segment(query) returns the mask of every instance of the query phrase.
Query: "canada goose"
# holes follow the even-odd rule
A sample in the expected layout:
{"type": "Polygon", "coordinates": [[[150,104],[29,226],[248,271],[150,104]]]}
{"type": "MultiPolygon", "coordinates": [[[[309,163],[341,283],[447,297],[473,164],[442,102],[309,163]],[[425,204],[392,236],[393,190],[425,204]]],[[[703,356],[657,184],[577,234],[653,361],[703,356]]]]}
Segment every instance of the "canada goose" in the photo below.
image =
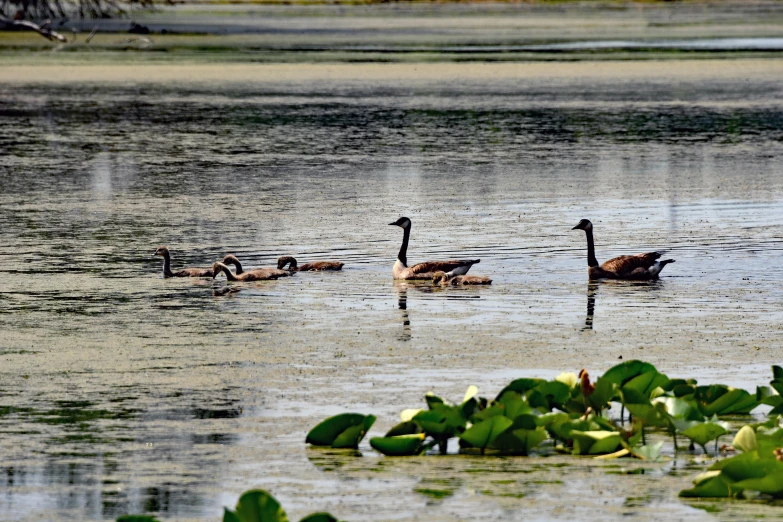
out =
{"type": "Polygon", "coordinates": [[[336,271],[341,270],[345,263],[334,261],[320,261],[308,263],[298,266],[297,261],[293,256],[283,256],[278,259],[277,269],[284,269],[286,265],[289,265],[288,271],[336,271]]]}
{"type": "Polygon", "coordinates": [[[214,280],[221,271],[225,274],[228,281],[254,281],[273,280],[282,277],[286,277],[291,274],[287,271],[270,268],[264,268],[247,271],[240,274],[234,275],[226,265],[221,262],[214,262],[212,269],[214,273],[213,278],[214,280]]]}
{"type": "Polygon", "coordinates": [[[627,256],[620,256],[609,260],[600,265],[596,259],[592,230],[594,225],[588,220],[583,218],[572,230],[580,229],[585,231],[588,245],[588,271],[589,279],[612,279],[643,280],[656,279],[666,265],[675,261],[672,259],[657,261],[664,252],[651,252],[627,256]]]}
{"type": "Polygon", "coordinates": [[[433,275],[433,284],[438,285],[439,284],[443,286],[449,285],[453,286],[468,285],[490,285],[493,281],[488,277],[484,276],[466,275],[450,276],[446,273],[442,271],[436,271],[433,275]]]}
{"type": "Polygon", "coordinates": [[[167,246],[159,246],[153,255],[157,256],[161,256],[164,258],[163,273],[164,278],[179,277],[213,277],[214,274],[212,269],[190,268],[186,268],[173,273],[171,270],[170,252],[167,246]]]}
{"type": "Polygon", "coordinates": [[[396,280],[432,279],[434,272],[439,271],[445,272],[450,276],[464,275],[468,272],[472,265],[480,262],[480,259],[470,260],[457,260],[435,261],[424,262],[408,267],[407,262],[407,251],[411,227],[411,220],[406,217],[401,217],[396,221],[388,225],[400,226],[404,232],[403,241],[392,271],[393,277],[396,280]]]}

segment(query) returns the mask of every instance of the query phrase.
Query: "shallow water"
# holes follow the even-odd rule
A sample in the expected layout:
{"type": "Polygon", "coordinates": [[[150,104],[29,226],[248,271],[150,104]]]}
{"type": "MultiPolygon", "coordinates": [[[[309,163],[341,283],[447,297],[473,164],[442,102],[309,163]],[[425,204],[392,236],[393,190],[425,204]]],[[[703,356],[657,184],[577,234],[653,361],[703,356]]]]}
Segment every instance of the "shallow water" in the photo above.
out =
{"type": "Polygon", "coordinates": [[[37,80],[46,70],[0,82],[0,336],[0,449],[5,487],[0,494],[0,519],[107,520],[128,512],[149,512],[175,520],[215,520],[246,488],[267,487],[294,517],[325,509],[346,520],[449,520],[529,518],[667,517],[694,520],[781,514],[779,506],[681,502],[676,496],[705,465],[687,458],[646,466],[647,474],[627,478],[614,473],[641,465],[555,458],[482,459],[467,457],[382,459],[362,444],[363,457],[305,448],[305,431],[327,415],[347,410],[378,414],[374,435],[390,427],[401,409],[419,406],[427,389],[455,399],[472,383],[491,396],[515,376],[549,376],[586,367],[595,375],[622,359],[643,358],[672,375],[753,388],[768,381],[783,338],[783,236],[780,223],[783,194],[783,117],[776,61],[730,63],[745,74],[737,80],[705,61],[650,66],[650,78],[640,78],[624,65],[591,64],[601,74],[581,75],[565,64],[554,70],[497,68],[491,76],[468,64],[406,77],[379,78],[372,66],[334,67],[319,79],[263,66],[217,84],[222,68],[193,68],[184,81],[37,80]],[[163,279],[154,249],[162,243],[171,247],[175,266],[206,266],[231,251],[248,267],[272,266],[279,255],[345,261],[345,270],[253,284],[163,279]],[[410,261],[439,257],[482,258],[470,273],[492,275],[492,287],[439,289],[423,283],[392,283],[390,273],[402,232],[386,225],[402,214],[413,218],[410,261]],[[664,247],[675,261],[657,283],[587,285],[584,235],[570,228],[585,216],[595,223],[599,259],[664,247]],[[578,503],[566,499],[571,492],[587,490],[578,503]]]}

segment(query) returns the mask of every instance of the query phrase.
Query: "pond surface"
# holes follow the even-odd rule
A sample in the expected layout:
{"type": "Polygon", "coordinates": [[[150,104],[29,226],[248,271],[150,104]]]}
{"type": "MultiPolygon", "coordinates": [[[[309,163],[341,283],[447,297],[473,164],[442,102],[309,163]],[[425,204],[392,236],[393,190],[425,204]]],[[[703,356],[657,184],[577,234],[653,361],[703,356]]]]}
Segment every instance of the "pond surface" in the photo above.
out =
{"type": "Polygon", "coordinates": [[[362,443],[362,456],[306,448],[304,433],[327,415],[349,410],[378,415],[373,436],[392,426],[403,408],[420,406],[426,390],[457,400],[470,383],[491,397],[515,376],[547,377],[585,367],[595,375],[623,359],[645,358],[672,376],[753,388],[768,383],[783,340],[783,110],[779,60],[650,63],[643,70],[625,63],[407,66],[335,65],[318,68],[189,66],[167,77],[168,66],[133,68],[20,68],[0,81],[0,462],[0,518],[11,520],[111,520],[124,513],[150,512],[168,520],[217,520],[246,488],[266,487],[295,519],[321,509],[347,520],[482,520],[652,518],[703,520],[782,515],[775,505],[680,501],[676,496],[710,460],[700,455],[647,465],[555,457],[497,459],[464,457],[383,459],[362,443]],[[345,261],[345,270],[250,284],[191,279],[163,279],[155,248],[168,244],[176,267],[206,265],[234,252],[247,267],[272,266],[279,255],[345,261]],[[403,233],[387,225],[403,214],[414,221],[408,259],[481,258],[470,272],[493,277],[490,287],[440,289],[425,283],[393,283],[390,273],[403,233]],[[587,285],[584,234],[570,229],[583,217],[594,221],[599,261],[621,254],[665,248],[675,261],[656,283],[587,285]]]}

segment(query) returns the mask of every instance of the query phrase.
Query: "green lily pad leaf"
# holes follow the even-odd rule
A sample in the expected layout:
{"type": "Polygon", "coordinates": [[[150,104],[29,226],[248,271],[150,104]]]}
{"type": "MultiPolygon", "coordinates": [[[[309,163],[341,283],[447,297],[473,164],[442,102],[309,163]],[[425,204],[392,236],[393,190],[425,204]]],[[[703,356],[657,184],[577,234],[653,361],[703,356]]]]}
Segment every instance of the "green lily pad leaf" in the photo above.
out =
{"type": "Polygon", "coordinates": [[[586,397],[588,403],[595,411],[599,412],[607,407],[608,403],[615,399],[617,394],[618,386],[614,381],[600,377],[595,383],[593,392],[590,396],[586,397]]]}
{"type": "Polygon", "coordinates": [[[519,455],[529,455],[530,451],[539,445],[548,438],[548,432],[542,427],[537,427],[533,429],[515,429],[512,427],[499,435],[492,443],[492,448],[505,452],[508,452],[519,455]]]}
{"type": "Polygon", "coordinates": [[[622,438],[620,433],[612,431],[584,431],[572,430],[571,433],[574,443],[573,450],[576,455],[613,453],[622,445],[622,438]]]}
{"type": "Polygon", "coordinates": [[[385,437],[392,437],[401,435],[405,435],[421,433],[422,430],[419,424],[413,421],[408,421],[406,422],[402,422],[396,425],[389,430],[385,435],[385,437]]]}
{"type": "Polygon", "coordinates": [[[261,490],[251,490],[242,494],[233,513],[226,510],[224,517],[224,522],[288,522],[287,515],[275,498],[265,491],[261,490]],[[230,513],[236,518],[225,518],[230,513]]]}
{"type": "Polygon", "coordinates": [[[649,371],[638,375],[630,380],[622,386],[622,390],[632,389],[640,393],[649,399],[658,387],[662,390],[670,385],[670,381],[666,376],[656,371],[649,371]]]}
{"type": "Polygon", "coordinates": [[[748,452],[758,450],[758,444],[755,431],[751,427],[746,425],[740,429],[733,439],[732,446],[737,449],[743,452],[748,452]]]}
{"type": "Polygon", "coordinates": [[[680,491],[679,497],[714,498],[729,498],[739,493],[739,490],[732,490],[733,482],[725,476],[719,471],[710,471],[697,478],[693,488],[680,491]]]}
{"type": "Polygon", "coordinates": [[[543,408],[549,411],[555,408],[562,409],[564,404],[570,397],[570,389],[566,384],[556,381],[550,381],[544,383],[529,391],[527,395],[527,402],[534,408],[543,408]]]}
{"type": "Polygon", "coordinates": [[[604,373],[602,377],[608,381],[614,383],[619,387],[625,386],[629,381],[642,374],[650,372],[659,373],[655,367],[651,364],[637,360],[631,360],[619,364],[611,368],[604,373]]]}
{"type": "Polygon", "coordinates": [[[659,458],[661,453],[661,450],[663,446],[663,441],[655,444],[651,444],[635,447],[631,449],[631,453],[636,457],[644,460],[648,460],[653,461],[659,458]]]}
{"type": "Polygon", "coordinates": [[[783,380],[783,367],[777,365],[773,365],[772,367],[773,375],[773,379],[777,380],[778,379],[783,380]]]}
{"type": "Polygon", "coordinates": [[[714,422],[702,422],[691,427],[682,432],[682,435],[690,439],[695,443],[703,447],[709,442],[714,440],[721,436],[726,434],[729,431],[723,426],[714,422]]]}
{"type": "Polygon", "coordinates": [[[513,381],[508,385],[497,395],[496,400],[500,399],[506,391],[513,391],[523,395],[528,391],[546,382],[544,379],[530,378],[521,378],[513,381]]]}
{"type": "MultiPolygon", "coordinates": [[[[495,416],[504,416],[506,412],[506,404],[498,402],[489,407],[479,411],[473,414],[470,418],[471,422],[475,424],[483,421],[495,416]]],[[[508,393],[503,396],[509,395],[508,393]]]]}
{"type": "Polygon", "coordinates": [[[678,397],[659,397],[652,401],[653,404],[663,404],[667,414],[673,418],[698,421],[703,420],[703,416],[701,414],[690,402],[678,397]]]}
{"type": "Polygon", "coordinates": [[[712,385],[710,386],[700,386],[695,389],[694,396],[694,400],[697,406],[704,416],[711,417],[712,415],[747,414],[758,405],[756,397],[745,390],[732,388],[722,385],[712,385]]]}
{"type": "Polygon", "coordinates": [[[434,405],[447,404],[443,399],[435,395],[431,392],[427,392],[425,395],[425,400],[429,408],[432,410],[434,405]]]}
{"type": "Polygon", "coordinates": [[[329,446],[342,448],[347,447],[357,447],[367,430],[371,427],[375,420],[375,417],[371,415],[366,416],[361,414],[353,413],[346,413],[331,417],[323,421],[313,428],[307,435],[306,442],[318,446],[329,446]]]}
{"type": "Polygon", "coordinates": [[[504,416],[494,416],[470,427],[465,432],[460,435],[460,438],[472,446],[483,450],[489,446],[494,440],[499,435],[513,424],[513,421],[504,416]]]}
{"type": "Polygon", "coordinates": [[[760,478],[754,478],[742,480],[735,483],[734,487],[746,490],[756,491],[761,493],[779,497],[783,496],[783,468],[781,470],[768,474],[760,478]]]}
{"type": "Polygon", "coordinates": [[[459,406],[454,406],[443,404],[434,404],[432,410],[426,411],[422,411],[412,419],[419,424],[426,433],[431,435],[436,438],[452,437],[464,431],[467,422],[463,415],[459,406]]]}
{"type": "Polygon", "coordinates": [[[358,444],[363,438],[369,429],[374,423],[376,419],[372,414],[365,417],[363,424],[351,426],[336,437],[332,444],[332,448],[358,448],[358,444]]]}
{"type": "Polygon", "coordinates": [[[516,392],[512,391],[506,391],[497,402],[496,405],[502,406],[502,414],[508,418],[513,419],[519,415],[525,413],[529,413],[532,409],[531,405],[527,402],[523,396],[516,392]]]}
{"type": "Polygon", "coordinates": [[[116,522],[159,522],[159,520],[153,516],[143,515],[124,515],[116,519],[116,522]]]}
{"type": "Polygon", "coordinates": [[[425,434],[410,434],[388,437],[374,437],[370,439],[370,444],[373,449],[387,456],[405,456],[418,455],[421,451],[422,447],[422,443],[425,438],[425,434]]]}
{"type": "Polygon", "coordinates": [[[339,522],[336,518],[331,515],[327,513],[313,513],[300,520],[300,522],[339,522]]]}

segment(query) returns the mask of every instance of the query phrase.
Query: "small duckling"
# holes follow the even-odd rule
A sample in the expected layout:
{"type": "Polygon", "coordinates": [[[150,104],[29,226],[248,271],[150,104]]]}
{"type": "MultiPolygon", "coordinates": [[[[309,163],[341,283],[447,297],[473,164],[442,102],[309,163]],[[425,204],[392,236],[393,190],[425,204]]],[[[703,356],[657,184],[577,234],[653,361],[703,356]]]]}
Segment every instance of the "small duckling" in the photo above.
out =
{"type": "Polygon", "coordinates": [[[434,285],[438,285],[445,286],[449,285],[453,286],[470,285],[490,285],[493,281],[488,277],[484,276],[464,275],[458,275],[454,276],[442,271],[436,271],[433,275],[432,281],[434,285]]]}
{"type": "Polygon", "coordinates": [[[164,278],[179,277],[213,277],[214,275],[212,269],[193,268],[186,268],[173,273],[171,270],[171,259],[169,250],[167,246],[159,246],[153,255],[157,256],[161,256],[164,258],[163,273],[164,278]]]}
{"type": "Polygon", "coordinates": [[[345,263],[334,261],[321,261],[306,263],[300,266],[297,265],[297,260],[291,256],[283,256],[278,259],[277,269],[284,269],[286,265],[290,265],[288,270],[293,271],[337,271],[341,270],[345,263]]]}

